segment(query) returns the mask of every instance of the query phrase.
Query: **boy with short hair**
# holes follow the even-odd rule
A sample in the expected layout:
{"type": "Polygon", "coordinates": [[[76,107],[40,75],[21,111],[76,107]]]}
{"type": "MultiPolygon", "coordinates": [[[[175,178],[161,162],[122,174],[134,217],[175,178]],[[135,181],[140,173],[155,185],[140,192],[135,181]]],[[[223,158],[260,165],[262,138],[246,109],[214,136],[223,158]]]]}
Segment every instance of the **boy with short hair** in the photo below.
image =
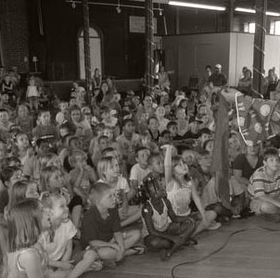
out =
{"type": "Polygon", "coordinates": [[[173,121],[170,121],[167,125],[167,129],[170,133],[171,140],[181,140],[182,138],[182,137],[178,135],[178,127],[177,122],[173,121]]]}
{"type": "Polygon", "coordinates": [[[124,160],[126,161],[128,168],[135,164],[135,151],[141,144],[140,140],[140,136],[136,133],[135,132],[135,127],[134,123],[132,119],[125,119],[123,122],[122,130],[123,130],[122,134],[117,138],[118,149],[119,149],[123,159],[124,160]]]}
{"type": "Polygon", "coordinates": [[[90,198],[92,205],[90,209],[85,213],[82,225],[81,234],[81,239],[82,247],[85,248],[89,247],[95,250],[101,260],[109,261],[115,263],[121,261],[126,256],[136,254],[142,254],[145,250],[140,247],[135,247],[135,245],[139,240],[141,235],[139,230],[129,230],[122,234],[121,230],[120,219],[116,205],[115,190],[105,183],[97,182],[90,192],[90,198]]]}
{"type": "Polygon", "coordinates": [[[137,163],[131,168],[130,177],[131,184],[132,188],[137,189],[140,184],[141,184],[143,180],[151,171],[148,166],[149,166],[148,161],[150,154],[150,150],[144,147],[141,147],[136,150],[136,159],[137,163]]]}
{"type": "Polygon", "coordinates": [[[162,132],[159,139],[159,145],[161,145],[170,144],[171,138],[171,134],[169,130],[166,130],[162,131],[162,132]]]}
{"type": "Polygon", "coordinates": [[[155,154],[151,154],[148,160],[149,164],[149,168],[151,172],[147,175],[156,179],[157,179],[158,183],[159,183],[160,189],[164,196],[166,195],[166,183],[164,173],[164,162],[161,153],[153,153],[155,154]]]}
{"type": "Polygon", "coordinates": [[[152,116],[148,119],[148,131],[150,135],[151,139],[151,141],[157,143],[159,140],[160,135],[159,128],[159,122],[157,118],[158,117],[152,116]]]}
{"type": "Polygon", "coordinates": [[[32,131],[32,135],[37,139],[44,136],[48,135],[52,135],[53,136],[57,139],[58,137],[58,133],[56,128],[51,122],[51,116],[50,111],[46,110],[43,110],[39,112],[38,117],[37,125],[32,131]]]}
{"type": "Polygon", "coordinates": [[[268,148],[264,153],[264,157],[263,166],[256,170],[250,179],[250,182],[248,187],[248,191],[251,196],[251,201],[250,206],[251,210],[258,214],[271,215],[275,215],[280,216],[280,171],[279,154],[277,148],[268,148]]]}
{"type": "Polygon", "coordinates": [[[210,129],[206,128],[202,128],[199,132],[198,143],[198,145],[193,149],[198,152],[198,153],[203,151],[204,150],[203,147],[205,142],[211,138],[211,133],[210,129]]]}
{"type": "Polygon", "coordinates": [[[190,118],[189,125],[190,129],[189,131],[185,133],[184,138],[198,139],[196,138],[198,138],[200,134],[199,133],[199,124],[202,122],[200,121],[196,118],[192,118],[191,120],[190,118]]]}

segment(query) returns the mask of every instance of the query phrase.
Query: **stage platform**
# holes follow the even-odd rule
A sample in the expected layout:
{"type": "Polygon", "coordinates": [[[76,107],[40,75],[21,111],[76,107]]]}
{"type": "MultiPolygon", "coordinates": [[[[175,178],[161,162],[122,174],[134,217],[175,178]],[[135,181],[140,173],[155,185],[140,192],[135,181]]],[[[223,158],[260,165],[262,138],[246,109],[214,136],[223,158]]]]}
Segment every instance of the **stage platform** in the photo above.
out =
{"type": "Polygon", "coordinates": [[[252,217],[248,219],[234,220],[228,225],[223,226],[217,231],[205,232],[198,237],[198,245],[192,247],[188,247],[177,253],[167,262],[161,262],[157,254],[149,253],[141,256],[137,256],[126,258],[117,268],[93,273],[88,273],[82,278],[160,278],[171,277],[171,270],[174,265],[187,261],[195,260],[204,257],[224,244],[231,233],[243,229],[247,231],[234,235],[223,250],[207,259],[195,264],[185,265],[178,268],[175,272],[175,278],[279,278],[280,276],[280,223],[269,222],[256,217],[252,217]],[[268,231],[259,227],[265,227],[270,229],[279,231],[268,231]]]}

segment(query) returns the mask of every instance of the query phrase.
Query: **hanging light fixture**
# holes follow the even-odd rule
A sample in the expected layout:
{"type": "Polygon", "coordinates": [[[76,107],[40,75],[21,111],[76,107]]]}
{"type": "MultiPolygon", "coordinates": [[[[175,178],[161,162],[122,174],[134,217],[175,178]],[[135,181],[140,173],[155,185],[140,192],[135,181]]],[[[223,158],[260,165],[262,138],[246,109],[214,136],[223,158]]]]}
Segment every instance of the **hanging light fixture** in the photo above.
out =
{"type": "Polygon", "coordinates": [[[210,10],[221,11],[225,11],[226,9],[226,7],[202,4],[188,2],[174,1],[169,1],[168,4],[173,6],[177,6],[190,8],[203,9],[210,10]]]}
{"type": "MultiPolygon", "coordinates": [[[[256,10],[247,8],[237,7],[236,6],[235,11],[238,12],[248,13],[255,14],[256,12],[256,10]]],[[[280,13],[269,11],[268,12],[267,10],[266,15],[271,16],[280,17],[280,13]]]]}
{"type": "Polygon", "coordinates": [[[121,7],[120,0],[118,0],[118,4],[116,8],[117,13],[120,14],[121,12],[121,7]]]}

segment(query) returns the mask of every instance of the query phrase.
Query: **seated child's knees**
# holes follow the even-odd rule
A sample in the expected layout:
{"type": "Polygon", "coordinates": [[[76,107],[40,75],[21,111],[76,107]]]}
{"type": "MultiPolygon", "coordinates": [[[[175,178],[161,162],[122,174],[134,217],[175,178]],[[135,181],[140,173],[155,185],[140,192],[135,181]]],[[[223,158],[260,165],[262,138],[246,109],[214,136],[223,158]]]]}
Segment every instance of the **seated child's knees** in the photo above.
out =
{"type": "Polygon", "coordinates": [[[130,231],[129,232],[130,236],[133,237],[133,238],[135,241],[136,242],[140,240],[141,236],[141,231],[137,229],[135,229],[130,231]]]}
{"type": "Polygon", "coordinates": [[[262,202],[260,210],[261,212],[261,214],[276,214],[280,212],[279,208],[278,208],[275,206],[267,202],[262,202]]]}
{"type": "Polygon", "coordinates": [[[158,249],[159,247],[160,245],[161,247],[161,239],[157,237],[149,236],[148,236],[144,238],[144,243],[148,248],[153,249],[158,249]]]}
{"type": "Polygon", "coordinates": [[[103,260],[116,260],[117,256],[117,251],[114,249],[109,247],[105,247],[103,248],[99,248],[98,250],[98,254],[99,258],[101,258],[103,260]]]}
{"type": "Polygon", "coordinates": [[[205,215],[207,220],[210,222],[216,219],[217,215],[217,214],[215,210],[207,210],[206,212],[205,210],[205,215]]]}
{"type": "Polygon", "coordinates": [[[268,202],[257,199],[253,199],[250,204],[250,208],[256,215],[271,214],[275,214],[280,213],[280,212],[279,208],[278,208],[272,204],[268,203],[268,202]]]}

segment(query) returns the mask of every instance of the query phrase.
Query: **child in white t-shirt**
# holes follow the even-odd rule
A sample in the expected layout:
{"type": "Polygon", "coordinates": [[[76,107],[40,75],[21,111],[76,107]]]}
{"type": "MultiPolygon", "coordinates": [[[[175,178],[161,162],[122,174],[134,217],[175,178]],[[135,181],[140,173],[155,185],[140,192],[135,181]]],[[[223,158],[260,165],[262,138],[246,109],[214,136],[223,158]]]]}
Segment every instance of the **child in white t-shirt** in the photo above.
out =
{"type": "Polygon", "coordinates": [[[148,166],[149,166],[148,161],[150,154],[150,150],[145,147],[141,147],[137,149],[136,154],[136,158],[137,164],[133,165],[130,172],[130,177],[131,187],[137,190],[142,183],[142,182],[144,179],[151,171],[148,166]]]}
{"type": "Polygon", "coordinates": [[[77,278],[86,271],[93,270],[100,270],[102,267],[102,263],[97,260],[97,253],[93,250],[86,250],[81,260],[75,267],[72,258],[72,238],[76,235],[77,229],[68,217],[68,209],[65,198],[59,194],[53,193],[49,194],[45,193],[41,198],[44,210],[50,210],[50,216],[51,230],[43,233],[39,241],[48,254],[50,273],[54,272],[52,276],[56,276],[56,274],[60,277],[77,278]]]}

